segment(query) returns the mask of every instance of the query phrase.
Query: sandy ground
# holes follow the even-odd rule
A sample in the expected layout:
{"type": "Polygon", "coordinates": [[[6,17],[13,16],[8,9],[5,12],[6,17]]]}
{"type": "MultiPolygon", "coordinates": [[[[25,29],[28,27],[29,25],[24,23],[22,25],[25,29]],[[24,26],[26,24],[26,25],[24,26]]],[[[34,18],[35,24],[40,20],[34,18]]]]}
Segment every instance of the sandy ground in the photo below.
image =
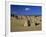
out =
{"type": "Polygon", "coordinates": [[[26,19],[24,15],[21,19],[21,16],[17,16],[20,18],[18,19],[15,18],[17,17],[11,17],[11,32],[15,32],[22,31],[38,31],[42,30],[42,23],[41,20],[42,22],[41,16],[29,16],[31,17],[27,16],[26,19]],[[30,26],[28,26],[27,20],[30,20],[30,26]]]}

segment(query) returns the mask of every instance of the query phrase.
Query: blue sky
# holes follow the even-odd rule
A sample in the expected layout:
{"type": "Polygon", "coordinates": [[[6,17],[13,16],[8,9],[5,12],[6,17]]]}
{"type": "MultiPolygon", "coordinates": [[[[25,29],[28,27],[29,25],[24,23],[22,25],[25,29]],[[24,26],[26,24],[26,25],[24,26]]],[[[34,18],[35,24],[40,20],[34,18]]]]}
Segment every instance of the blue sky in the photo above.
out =
{"type": "Polygon", "coordinates": [[[42,6],[35,6],[23,5],[11,5],[10,9],[11,7],[11,14],[18,15],[29,15],[33,16],[31,15],[38,16],[42,15],[41,11],[42,13],[42,6]]]}

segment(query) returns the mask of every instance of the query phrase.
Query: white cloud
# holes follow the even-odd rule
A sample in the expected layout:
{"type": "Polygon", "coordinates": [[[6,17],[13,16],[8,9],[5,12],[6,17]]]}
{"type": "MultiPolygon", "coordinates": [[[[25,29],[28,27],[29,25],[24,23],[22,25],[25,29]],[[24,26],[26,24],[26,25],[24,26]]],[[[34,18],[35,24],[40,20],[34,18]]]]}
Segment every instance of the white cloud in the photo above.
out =
{"type": "Polygon", "coordinates": [[[26,11],[30,10],[30,8],[25,8],[26,11]]]}

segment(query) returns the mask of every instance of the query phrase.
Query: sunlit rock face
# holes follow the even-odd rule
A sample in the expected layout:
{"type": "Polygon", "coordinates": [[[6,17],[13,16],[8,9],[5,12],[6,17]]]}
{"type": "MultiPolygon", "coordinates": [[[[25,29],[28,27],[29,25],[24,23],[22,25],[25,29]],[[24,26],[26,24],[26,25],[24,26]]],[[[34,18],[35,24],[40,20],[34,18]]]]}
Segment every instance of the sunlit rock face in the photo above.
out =
{"type": "Polygon", "coordinates": [[[41,19],[42,21],[41,16],[16,16],[14,17],[18,20],[24,20],[24,26],[35,26],[36,23],[36,25],[39,24],[40,26],[41,22],[41,19]],[[29,24],[31,25],[28,25],[29,24]]]}
{"type": "Polygon", "coordinates": [[[40,16],[15,16],[13,17],[12,15],[11,20],[11,25],[12,29],[11,27],[12,31],[27,31],[25,30],[29,31],[40,30],[41,30],[42,26],[41,28],[42,22],[42,17],[40,16]]]}

